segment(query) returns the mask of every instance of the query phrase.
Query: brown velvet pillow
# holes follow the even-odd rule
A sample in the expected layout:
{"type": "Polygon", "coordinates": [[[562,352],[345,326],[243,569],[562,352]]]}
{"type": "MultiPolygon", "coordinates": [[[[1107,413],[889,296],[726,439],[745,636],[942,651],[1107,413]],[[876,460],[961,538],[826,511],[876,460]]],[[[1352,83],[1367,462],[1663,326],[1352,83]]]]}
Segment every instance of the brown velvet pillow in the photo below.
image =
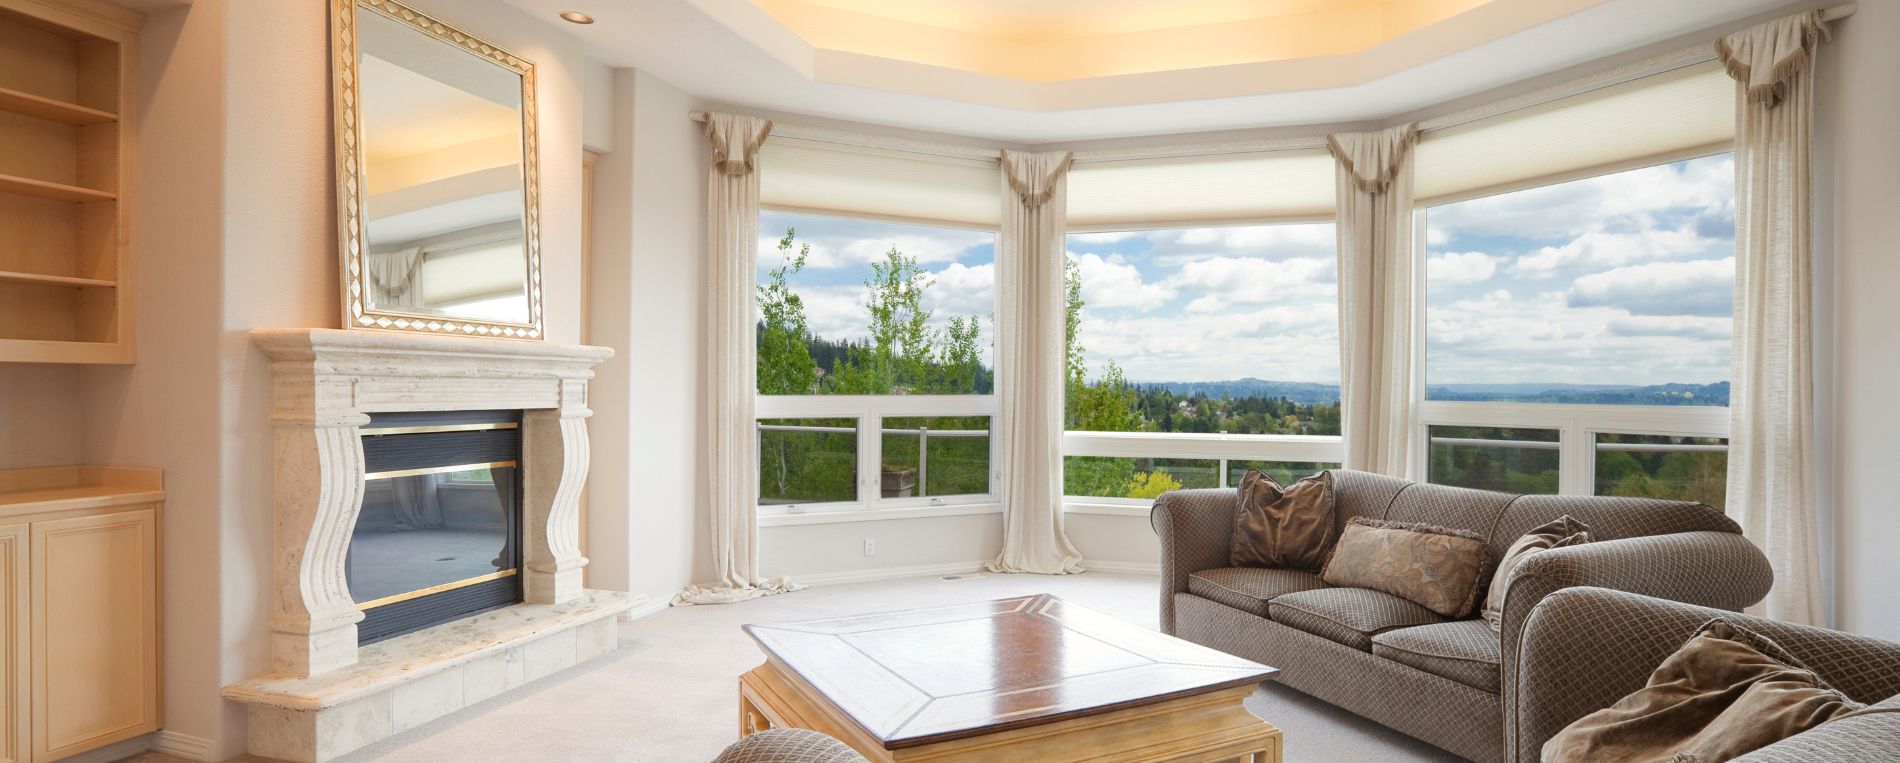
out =
{"type": "Polygon", "coordinates": [[[1492,575],[1482,610],[1482,617],[1494,631],[1501,631],[1505,586],[1510,571],[1523,559],[1539,551],[1590,542],[1589,526],[1566,515],[1534,529],[1522,536],[1507,549],[1492,575]]]}
{"type": "Polygon", "coordinates": [[[1230,565],[1238,567],[1261,567],[1300,570],[1319,570],[1336,534],[1333,481],[1331,472],[1323,472],[1300,480],[1285,488],[1259,470],[1248,470],[1239,484],[1239,502],[1230,549],[1230,565]]]}
{"type": "Polygon", "coordinates": [[[1473,532],[1426,525],[1354,518],[1347,524],[1320,577],[1333,586],[1368,588],[1401,597],[1447,617],[1462,618],[1470,614],[1476,605],[1481,582],[1486,578],[1489,557],[1483,537],[1473,532]]]}
{"type": "Polygon", "coordinates": [[[1859,704],[1832,688],[1773,641],[1718,617],[1703,625],[1694,636],[1655,670],[1646,685],[1607,708],[1582,717],[1546,742],[1541,752],[1544,763],[1615,760],[1674,761],[1682,763],[1716,763],[1738,757],[1861,708],[1859,704]]]}

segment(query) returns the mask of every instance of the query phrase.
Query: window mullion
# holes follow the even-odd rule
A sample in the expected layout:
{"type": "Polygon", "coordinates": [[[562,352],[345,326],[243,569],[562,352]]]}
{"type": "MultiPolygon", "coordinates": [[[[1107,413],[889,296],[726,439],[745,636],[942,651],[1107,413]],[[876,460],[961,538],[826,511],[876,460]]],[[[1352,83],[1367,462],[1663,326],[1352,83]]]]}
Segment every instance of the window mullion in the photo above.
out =
{"type": "Polygon", "coordinates": [[[882,416],[875,413],[867,413],[859,418],[858,439],[858,501],[867,508],[875,508],[881,500],[881,464],[882,416]]]}

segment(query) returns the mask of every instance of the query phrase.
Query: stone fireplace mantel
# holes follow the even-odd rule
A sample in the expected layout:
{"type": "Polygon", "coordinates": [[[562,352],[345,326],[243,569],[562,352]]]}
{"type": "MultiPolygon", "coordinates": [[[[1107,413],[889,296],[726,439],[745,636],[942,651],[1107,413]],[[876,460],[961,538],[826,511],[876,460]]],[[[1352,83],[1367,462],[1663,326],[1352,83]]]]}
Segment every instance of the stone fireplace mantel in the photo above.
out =
{"type": "MultiPolygon", "coordinates": [[[[271,673],[227,688],[226,697],[252,704],[252,752],[297,760],[325,759],[342,751],[332,744],[309,750],[285,740],[321,738],[325,711],[339,718],[345,711],[358,722],[376,706],[361,697],[403,696],[390,685],[432,670],[382,670],[383,654],[466,654],[445,642],[460,633],[495,648],[495,634],[475,633],[486,622],[509,622],[506,632],[524,647],[558,633],[568,653],[579,643],[569,629],[585,630],[588,656],[610,649],[613,615],[633,603],[629,594],[583,590],[581,572],[587,561],[579,552],[579,499],[589,466],[587,387],[595,365],[613,355],[610,348],[501,339],[325,329],[258,329],[250,337],[272,359],[275,533],[271,554],[275,594],[270,615],[271,673]],[[454,622],[376,645],[376,657],[359,667],[357,623],[363,618],[349,592],[345,575],[346,552],[364,497],[364,457],[360,431],[372,412],[522,410],[522,569],[524,603],[456,629],[454,622]],[[282,706],[287,691],[299,695],[302,705],[282,706]]],[[[450,671],[435,683],[462,679],[445,663],[432,672],[450,671]]],[[[434,695],[434,707],[453,705],[434,695]]]]}

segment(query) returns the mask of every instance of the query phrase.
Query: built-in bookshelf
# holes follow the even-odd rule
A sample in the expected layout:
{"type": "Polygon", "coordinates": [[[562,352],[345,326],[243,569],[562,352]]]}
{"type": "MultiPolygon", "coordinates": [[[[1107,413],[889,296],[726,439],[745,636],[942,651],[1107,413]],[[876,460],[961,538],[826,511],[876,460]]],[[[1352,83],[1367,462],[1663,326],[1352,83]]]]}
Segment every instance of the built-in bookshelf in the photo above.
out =
{"type": "Polygon", "coordinates": [[[133,363],[134,254],[129,243],[129,170],[133,153],[136,43],[142,15],[99,0],[0,0],[0,362],[73,363],[133,363]]]}

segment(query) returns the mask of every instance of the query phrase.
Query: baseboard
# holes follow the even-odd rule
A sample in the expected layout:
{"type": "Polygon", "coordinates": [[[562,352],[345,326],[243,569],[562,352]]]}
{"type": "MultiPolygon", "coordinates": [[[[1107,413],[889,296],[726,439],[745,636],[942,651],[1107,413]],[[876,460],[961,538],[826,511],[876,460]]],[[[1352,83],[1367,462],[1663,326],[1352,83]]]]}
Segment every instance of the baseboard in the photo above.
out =
{"type": "Polygon", "coordinates": [[[1092,571],[1158,576],[1160,572],[1158,563],[1124,562],[1085,559],[1083,565],[1087,570],[1092,571]]]}
{"type": "Polygon", "coordinates": [[[152,750],[196,761],[213,761],[219,759],[216,740],[186,734],[168,729],[162,729],[154,735],[151,747],[152,750]]]}
{"type": "Polygon", "coordinates": [[[106,763],[119,760],[154,749],[153,740],[154,734],[145,734],[60,759],[60,763],[106,763]]]}
{"type": "Polygon", "coordinates": [[[622,612],[619,616],[621,622],[631,622],[666,609],[670,604],[670,598],[647,598],[646,600],[622,612]]]}
{"type": "Polygon", "coordinates": [[[879,568],[873,569],[799,575],[790,576],[794,583],[807,586],[820,586],[877,581],[881,580],[944,575],[982,571],[985,561],[966,562],[879,568]]]}

